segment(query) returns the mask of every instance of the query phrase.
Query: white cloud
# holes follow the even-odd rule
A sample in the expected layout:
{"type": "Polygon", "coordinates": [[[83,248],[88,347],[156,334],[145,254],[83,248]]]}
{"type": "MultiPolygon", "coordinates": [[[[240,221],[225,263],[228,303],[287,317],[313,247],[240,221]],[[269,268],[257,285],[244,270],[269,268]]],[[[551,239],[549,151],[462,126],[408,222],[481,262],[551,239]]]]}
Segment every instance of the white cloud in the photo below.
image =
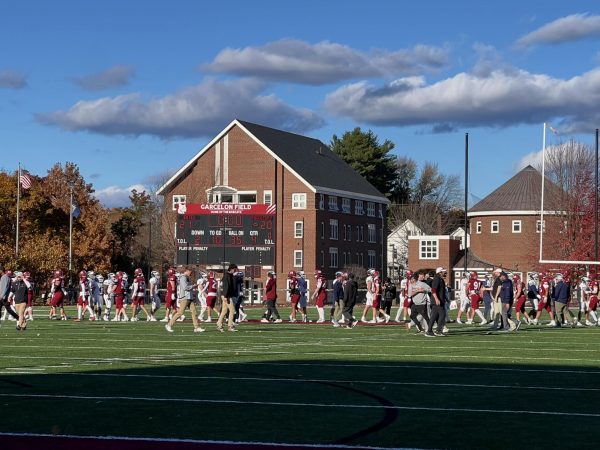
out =
{"type": "Polygon", "coordinates": [[[560,124],[562,133],[591,132],[600,121],[600,68],[566,80],[513,68],[505,68],[471,73],[462,72],[446,79],[428,85],[422,77],[397,80],[382,87],[363,82],[345,85],[328,95],[325,100],[325,108],[335,115],[349,117],[358,122],[380,125],[398,126],[427,125],[437,130],[451,130],[457,127],[504,127],[517,124],[541,123],[553,119],[560,124]]]}
{"type": "Polygon", "coordinates": [[[79,101],[68,110],[35,115],[39,122],[71,131],[83,131],[108,135],[126,135],[130,136],[151,135],[165,139],[176,138],[190,138],[213,135],[232,120],[238,118],[297,132],[303,132],[318,128],[324,125],[323,119],[311,110],[289,106],[274,95],[262,94],[266,86],[256,80],[242,79],[222,82],[208,77],[200,84],[161,98],[145,101],[139,93],[112,97],[105,97],[91,101],[79,101]]]}
{"type": "Polygon", "coordinates": [[[412,48],[393,51],[379,50],[366,53],[341,44],[325,41],[313,44],[298,40],[286,39],[256,47],[230,48],[222,50],[211,63],[202,65],[200,69],[206,72],[231,74],[241,76],[246,76],[269,80],[283,81],[315,85],[328,84],[350,79],[389,76],[395,77],[436,71],[448,65],[448,49],[424,45],[417,45],[412,48]]]}
{"type": "Polygon", "coordinates": [[[94,194],[103,206],[108,208],[119,207],[125,207],[132,206],[129,197],[134,189],[140,192],[144,191],[148,192],[148,189],[144,186],[140,184],[136,184],[128,187],[110,186],[96,191],[94,194]]]}
{"type": "Polygon", "coordinates": [[[5,70],[0,70],[0,88],[13,89],[21,89],[27,86],[26,76],[14,70],[7,69],[5,70]]]}
{"type": "Polygon", "coordinates": [[[595,36],[600,36],[600,16],[584,13],[582,14],[575,14],[563,17],[549,23],[518,39],[515,45],[518,47],[528,47],[539,44],[560,44],[565,42],[569,42],[595,36]]]}
{"type": "Polygon", "coordinates": [[[75,77],[71,80],[84,90],[91,91],[99,91],[129,84],[129,79],[134,75],[135,71],[134,67],[129,65],[117,65],[99,73],[91,74],[81,77],[75,77]]]}
{"type": "Polygon", "coordinates": [[[537,169],[541,167],[542,163],[542,150],[538,150],[540,151],[535,151],[527,154],[522,157],[515,165],[515,171],[517,172],[521,170],[529,165],[537,169]]]}

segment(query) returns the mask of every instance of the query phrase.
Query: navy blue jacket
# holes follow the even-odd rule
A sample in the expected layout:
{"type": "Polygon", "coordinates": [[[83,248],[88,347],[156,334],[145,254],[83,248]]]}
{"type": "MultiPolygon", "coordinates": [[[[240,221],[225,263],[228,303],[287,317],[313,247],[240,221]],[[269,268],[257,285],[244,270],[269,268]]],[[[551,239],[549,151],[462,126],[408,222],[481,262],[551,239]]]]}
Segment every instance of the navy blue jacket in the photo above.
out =
{"type": "Polygon", "coordinates": [[[340,281],[335,280],[333,287],[333,297],[334,301],[336,301],[343,300],[344,296],[343,287],[343,283],[340,281]]]}
{"type": "Polygon", "coordinates": [[[569,289],[567,284],[563,281],[559,281],[554,287],[552,295],[553,300],[565,304],[569,301],[569,289]]]}
{"type": "Polygon", "coordinates": [[[513,299],[514,295],[513,288],[513,284],[511,280],[508,279],[503,282],[502,283],[500,293],[500,298],[502,303],[510,303],[513,299]]]}

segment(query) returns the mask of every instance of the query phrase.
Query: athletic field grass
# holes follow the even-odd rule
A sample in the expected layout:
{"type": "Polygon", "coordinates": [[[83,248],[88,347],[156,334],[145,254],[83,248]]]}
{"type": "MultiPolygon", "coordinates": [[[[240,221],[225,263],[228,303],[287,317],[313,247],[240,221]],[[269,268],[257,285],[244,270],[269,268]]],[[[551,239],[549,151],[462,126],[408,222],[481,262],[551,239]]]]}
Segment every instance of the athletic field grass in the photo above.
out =
{"type": "MultiPolygon", "coordinates": [[[[218,333],[214,321],[204,333],[193,333],[191,322],[177,323],[173,334],[166,333],[163,323],[132,323],[47,321],[47,309],[37,308],[36,318],[23,333],[15,330],[13,321],[0,323],[0,412],[0,433],[27,433],[78,436],[111,436],[347,446],[474,449],[539,448],[597,448],[596,425],[600,416],[600,327],[561,329],[522,326],[518,333],[490,333],[487,327],[451,325],[448,337],[425,338],[399,325],[359,325],[353,329],[335,329],[330,325],[242,323],[237,333],[218,333]]],[[[262,311],[255,308],[250,315],[256,320],[262,311]]]]}

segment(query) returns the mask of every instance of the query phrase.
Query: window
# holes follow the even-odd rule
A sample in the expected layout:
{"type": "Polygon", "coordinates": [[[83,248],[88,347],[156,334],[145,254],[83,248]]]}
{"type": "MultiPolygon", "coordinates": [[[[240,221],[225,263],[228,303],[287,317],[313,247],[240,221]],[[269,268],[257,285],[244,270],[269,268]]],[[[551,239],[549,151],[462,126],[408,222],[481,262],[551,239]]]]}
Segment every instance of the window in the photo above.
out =
{"type": "Polygon", "coordinates": [[[325,252],[323,251],[321,251],[321,267],[324,268],[325,266],[325,252]]]}
{"type": "Polygon", "coordinates": [[[344,266],[345,267],[348,265],[347,260],[347,252],[343,252],[343,256],[344,266]]]}
{"type": "Polygon", "coordinates": [[[303,266],[303,251],[301,250],[295,250],[294,253],[294,267],[298,268],[302,268],[303,266]]]}
{"type": "Polygon", "coordinates": [[[373,250],[369,250],[368,253],[368,266],[371,267],[375,267],[376,265],[376,252],[373,250]]]}
{"type": "Polygon", "coordinates": [[[323,222],[321,222],[321,239],[324,239],[325,237],[325,223],[323,222]]]}
{"type": "Polygon", "coordinates": [[[360,228],[357,224],[356,229],[356,237],[357,241],[355,242],[360,242],[360,228]]]}
{"type": "Polygon", "coordinates": [[[251,192],[238,192],[237,197],[238,195],[238,203],[243,204],[256,204],[257,200],[257,195],[255,191],[251,192]]]}
{"type": "MultiPolygon", "coordinates": [[[[536,223],[536,233],[540,233],[540,231],[542,228],[541,223],[543,223],[539,220],[537,220],[536,223]]],[[[544,219],[543,228],[544,233],[545,231],[545,221],[544,219]]]]}
{"type": "Polygon", "coordinates": [[[353,265],[352,264],[351,252],[348,252],[348,255],[347,266],[353,265]]]}
{"type": "Polygon", "coordinates": [[[266,204],[272,204],[272,191],[270,190],[265,190],[263,193],[263,203],[266,204]]]}
{"type": "Polygon", "coordinates": [[[491,221],[491,233],[499,233],[499,221],[491,221]]]}
{"type": "Polygon", "coordinates": [[[292,196],[292,209],[306,209],[306,194],[304,193],[293,193],[292,196]]]}
{"type": "Polygon", "coordinates": [[[521,220],[513,220],[512,223],[512,232],[515,233],[521,233],[522,229],[521,228],[521,220]]]}
{"type": "Polygon", "coordinates": [[[186,195],[173,195],[172,200],[172,210],[177,211],[179,207],[180,204],[185,206],[186,202],[186,195]]]}
{"type": "Polygon", "coordinates": [[[330,262],[329,267],[333,268],[337,268],[338,266],[338,249],[336,248],[330,248],[329,251],[330,258],[330,262]]]}
{"type": "Polygon", "coordinates": [[[363,242],[364,242],[364,227],[362,226],[360,226],[360,241],[363,242]]]}
{"type": "Polygon", "coordinates": [[[351,230],[352,232],[352,226],[350,225],[348,225],[347,230],[348,234],[347,239],[349,241],[351,241],[352,237],[351,230]]]}
{"type": "Polygon", "coordinates": [[[482,230],[482,225],[481,221],[477,221],[476,224],[476,232],[477,234],[481,234],[482,230]]]}
{"type": "Polygon", "coordinates": [[[342,211],[345,213],[350,213],[351,211],[351,200],[348,198],[343,198],[342,201],[342,211]]]}
{"type": "Polygon", "coordinates": [[[368,242],[371,243],[376,243],[376,228],[375,224],[368,224],[368,242]]]}
{"type": "Polygon", "coordinates": [[[324,194],[319,194],[319,209],[322,210],[324,209],[324,201],[325,203],[324,196],[325,198],[324,194]]]}
{"type": "Polygon", "coordinates": [[[330,219],[330,239],[337,240],[338,238],[338,220],[336,219],[330,219]]]}
{"type": "Polygon", "coordinates": [[[297,238],[302,238],[303,236],[303,222],[301,221],[295,221],[294,224],[294,237],[297,238]]]}
{"type": "Polygon", "coordinates": [[[374,217],[375,217],[375,203],[372,202],[368,202],[367,205],[367,216],[374,217]]]}
{"type": "Polygon", "coordinates": [[[420,241],[420,250],[419,255],[420,253],[419,259],[438,259],[438,240],[428,240],[424,239],[420,241]]]}
{"type": "Polygon", "coordinates": [[[345,225],[343,225],[343,240],[346,241],[347,237],[347,226],[345,225]]]}
{"type": "Polygon", "coordinates": [[[338,211],[337,198],[336,196],[331,196],[330,194],[328,204],[328,208],[329,210],[338,211]]]}
{"type": "Polygon", "coordinates": [[[357,200],[355,202],[355,214],[358,215],[363,215],[364,213],[363,205],[363,201],[357,200]]]}

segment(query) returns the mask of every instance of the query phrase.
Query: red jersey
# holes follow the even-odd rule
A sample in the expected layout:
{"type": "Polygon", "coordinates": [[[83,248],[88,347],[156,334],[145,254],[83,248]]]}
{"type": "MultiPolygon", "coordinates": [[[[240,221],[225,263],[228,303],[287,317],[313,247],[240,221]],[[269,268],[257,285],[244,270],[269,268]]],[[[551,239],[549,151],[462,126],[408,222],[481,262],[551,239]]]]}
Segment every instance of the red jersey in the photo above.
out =
{"type": "Polygon", "coordinates": [[[217,295],[218,285],[217,280],[213,278],[208,278],[207,285],[207,295],[206,293],[207,298],[215,298],[216,300],[217,295]]]}
{"type": "Polygon", "coordinates": [[[275,278],[269,278],[266,284],[265,289],[265,295],[267,300],[275,300],[277,299],[276,286],[276,282],[275,278]]]}
{"type": "Polygon", "coordinates": [[[175,293],[174,288],[176,285],[176,277],[177,276],[173,275],[168,277],[167,283],[166,298],[170,300],[172,299],[172,297],[175,293]]]}
{"type": "Polygon", "coordinates": [[[113,293],[114,293],[116,297],[123,297],[124,295],[124,289],[122,280],[117,279],[115,283],[114,282],[113,293]]]}
{"type": "Polygon", "coordinates": [[[62,277],[57,277],[52,280],[51,287],[51,292],[53,293],[55,292],[64,290],[64,282],[62,277]]]}
{"type": "Polygon", "coordinates": [[[289,279],[289,290],[291,295],[298,294],[299,294],[298,285],[298,281],[297,277],[294,277],[289,279]]]}
{"type": "Polygon", "coordinates": [[[146,285],[145,280],[143,276],[137,276],[134,281],[137,285],[137,289],[136,294],[137,297],[144,297],[145,295],[146,285]]]}
{"type": "Polygon", "coordinates": [[[477,279],[469,279],[467,285],[469,294],[475,294],[479,295],[480,294],[481,282],[477,279]]]}
{"type": "Polygon", "coordinates": [[[374,298],[378,298],[381,297],[381,279],[378,277],[377,277],[373,280],[373,284],[374,288],[373,287],[374,298]]]}

